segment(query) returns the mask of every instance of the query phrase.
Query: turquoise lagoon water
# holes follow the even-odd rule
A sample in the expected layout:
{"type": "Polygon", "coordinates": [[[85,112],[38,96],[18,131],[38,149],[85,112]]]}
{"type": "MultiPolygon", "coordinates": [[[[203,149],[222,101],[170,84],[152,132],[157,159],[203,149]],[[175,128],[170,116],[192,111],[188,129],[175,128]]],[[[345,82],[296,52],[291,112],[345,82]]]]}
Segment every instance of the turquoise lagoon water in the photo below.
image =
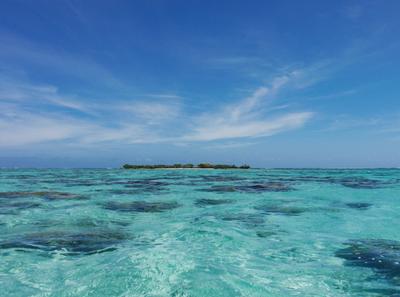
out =
{"type": "Polygon", "coordinates": [[[150,171],[91,169],[69,170],[0,170],[0,296],[7,296],[400,296],[400,170],[159,170],[150,171]]]}

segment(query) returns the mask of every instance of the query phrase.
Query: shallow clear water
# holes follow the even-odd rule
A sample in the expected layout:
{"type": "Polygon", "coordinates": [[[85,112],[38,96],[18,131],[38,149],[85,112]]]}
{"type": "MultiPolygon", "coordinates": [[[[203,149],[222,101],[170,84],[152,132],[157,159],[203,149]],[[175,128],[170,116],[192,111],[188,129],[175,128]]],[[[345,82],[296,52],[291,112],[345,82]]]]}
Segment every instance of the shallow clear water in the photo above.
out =
{"type": "Polygon", "coordinates": [[[156,170],[152,171],[79,169],[75,170],[0,170],[0,296],[400,296],[400,170],[156,170]]]}

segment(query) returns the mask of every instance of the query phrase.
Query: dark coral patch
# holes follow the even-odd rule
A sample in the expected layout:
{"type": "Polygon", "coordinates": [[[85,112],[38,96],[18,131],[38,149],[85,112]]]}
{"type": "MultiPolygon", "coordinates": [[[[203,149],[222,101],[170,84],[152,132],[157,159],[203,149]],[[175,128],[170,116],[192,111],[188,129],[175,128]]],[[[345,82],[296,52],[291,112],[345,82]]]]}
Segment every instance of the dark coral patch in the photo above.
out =
{"type": "MultiPolygon", "coordinates": [[[[135,190],[125,189],[113,189],[107,192],[109,192],[109,193],[117,195],[132,195],[136,193],[136,191],[135,190]]],[[[105,190],[98,190],[99,192],[103,192],[105,190]]]]}
{"type": "Polygon", "coordinates": [[[293,190],[293,188],[286,184],[281,182],[264,182],[262,183],[256,183],[236,185],[215,186],[205,189],[200,189],[200,191],[223,193],[228,192],[241,192],[250,193],[273,192],[285,192],[293,190]]]}
{"type": "Polygon", "coordinates": [[[109,202],[104,204],[104,208],[110,210],[118,211],[123,212],[145,212],[149,213],[162,212],[180,207],[179,203],[173,202],[154,202],[136,201],[131,202],[109,202]]]}
{"type": "Polygon", "coordinates": [[[365,210],[371,207],[372,205],[371,203],[367,203],[359,202],[357,203],[346,203],[346,207],[347,206],[351,208],[362,210],[365,210]]]}
{"type": "Polygon", "coordinates": [[[357,177],[353,177],[351,178],[345,178],[337,180],[336,182],[346,187],[357,189],[374,189],[379,188],[387,184],[387,183],[377,180],[370,179],[357,177]]]}
{"type": "Polygon", "coordinates": [[[289,176],[281,175],[283,176],[271,175],[264,176],[273,182],[279,182],[288,183],[286,182],[297,183],[310,182],[323,183],[338,184],[349,188],[360,189],[376,189],[381,188],[385,186],[389,186],[397,183],[397,181],[393,179],[391,180],[385,180],[366,178],[367,177],[354,176],[338,177],[337,175],[342,174],[339,170],[338,172],[327,172],[331,176],[317,176],[309,175],[289,176]]]}
{"type": "Polygon", "coordinates": [[[126,181],[121,184],[123,184],[132,187],[139,187],[152,186],[156,186],[160,187],[163,186],[167,186],[171,183],[161,181],[154,179],[143,179],[141,180],[136,180],[126,181]]]}
{"type": "Polygon", "coordinates": [[[35,196],[41,197],[48,200],[85,200],[89,199],[87,196],[70,193],[62,192],[50,191],[52,192],[35,192],[35,196]]]}
{"type": "Polygon", "coordinates": [[[275,214],[289,216],[297,216],[305,212],[307,210],[306,209],[298,207],[289,206],[269,205],[261,205],[263,206],[259,206],[255,207],[255,209],[260,210],[264,213],[267,214],[275,214]]]}
{"type": "Polygon", "coordinates": [[[264,224],[265,221],[263,217],[257,214],[240,213],[238,214],[232,214],[226,215],[222,217],[222,220],[227,221],[238,221],[242,223],[244,223],[249,226],[258,226],[264,224]]]}
{"type": "Polygon", "coordinates": [[[0,198],[10,199],[13,198],[19,198],[32,197],[34,192],[23,192],[11,191],[9,192],[0,192],[0,198]]]}
{"type": "Polygon", "coordinates": [[[32,202],[25,202],[19,201],[15,202],[3,201],[0,204],[0,214],[18,214],[20,211],[28,209],[36,208],[42,205],[40,203],[32,202]]]}
{"type": "Polygon", "coordinates": [[[117,245],[127,238],[126,234],[117,231],[105,230],[96,230],[98,231],[72,233],[63,231],[54,231],[25,234],[9,240],[0,241],[0,249],[9,249],[24,250],[28,249],[33,250],[39,250],[47,252],[55,251],[59,251],[67,255],[92,254],[115,250],[117,245]]]}
{"type": "Polygon", "coordinates": [[[277,234],[276,232],[270,231],[257,231],[256,234],[258,237],[263,238],[269,237],[277,234]]]}
{"type": "MultiPolygon", "coordinates": [[[[160,180],[156,178],[145,178],[141,179],[108,179],[102,182],[103,185],[108,185],[112,186],[119,185],[129,189],[131,194],[136,193],[142,193],[146,192],[151,193],[156,193],[161,192],[167,190],[167,186],[172,184],[164,181],[160,181],[160,180]]],[[[120,191],[119,189],[114,191],[120,191]]],[[[166,178],[161,178],[164,179],[166,178]]]]}
{"type": "Polygon", "coordinates": [[[154,193],[161,192],[167,190],[167,186],[171,184],[169,183],[155,180],[151,179],[144,179],[142,180],[138,180],[128,181],[123,183],[126,188],[129,188],[134,190],[137,192],[145,192],[154,193]]]}
{"type": "Polygon", "coordinates": [[[86,196],[71,193],[54,191],[36,191],[38,192],[23,191],[19,192],[15,191],[16,192],[0,192],[0,198],[17,198],[36,197],[43,198],[47,200],[68,200],[72,199],[72,200],[76,199],[80,200],[84,199],[88,199],[88,197],[86,196]]]}
{"type": "Polygon", "coordinates": [[[237,186],[236,188],[240,191],[245,192],[285,192],[293,190],[290,186],[285,183],[279,182],[263,182],[265,183],[260,183],[237,186]]]}
{"type": "Polygon", "coordinates": [[[346,243],[347,247],[336,251],[335,256],[346,260],[345,265],[350,266],[365,267],[370,268],[391,278],[400,277],[400,242],[398,241],[378,239],[365,239],[361,240],[353,240],[346,243]]]}
{"type": "Polygon", "coordinates": [[[233,186],[211,186],[213,187],[203,189],[199,189],[199,191],[208,192],[226,193],[227,192],[235,192],[236,190],[237,189],[233,186]]]}
{"type": "Polygon", "coordinates": [[[197,199],[195,203],[195,205],[201,207],[205,206],[209,206],[225,204],[233,203],[234,201],[230,199],[209,199],[204,198],[200,199],[197,199]]]}
{"type": "Polygon", "coordinates": [[[236,181],[243,180],[244,178],[236,176],[222,175],[202,175],[197,177],[203,181],[208,182],[223,182],[236,181]]]}

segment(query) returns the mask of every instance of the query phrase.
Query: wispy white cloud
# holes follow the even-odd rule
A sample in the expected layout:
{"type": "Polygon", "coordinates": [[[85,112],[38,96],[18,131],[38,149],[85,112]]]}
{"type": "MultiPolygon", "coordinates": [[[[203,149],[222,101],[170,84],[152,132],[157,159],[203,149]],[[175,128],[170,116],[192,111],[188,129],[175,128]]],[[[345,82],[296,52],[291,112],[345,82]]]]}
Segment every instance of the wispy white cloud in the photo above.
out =
{"type": "Polygon", "coordinates": [[[182,96],[181,96],[174,94],[145,94],[145,96],[149,97],[165,99],[182,99],[182,96]]]}
{"type": "Polygon", "coordinates": [[[336,92],[326,94],[318,95],[320,96],[315,96],[307,97],[307,100],[313,100],[330,99],[334,99],[349,96],[356,94],[359,91],[356,89],[351,89],[347,90],[336,92]]]}
{"type": "Polygon", "coordinates": [[[257,144],[257,142],[242,142],[244,141],[237,142],[233,142],[229,141],[231,142],[217,143],[206,146],[206,149],[222,149],[220,150],[227,149],[231,149],[247,147],[252,146],[257,144]]]}
{"type": "Polygon", "coordinates": [[[191,114],[185,111],[183,98],[178,95],[162,94],[153,94],[144,99],[118,100],[89,100],[80,96],[63,94],[56,86],[35,84],[25,81],[14,80],[0,76],[0,116],[0,146],[14,146],[56,141],[79,145],[90,145],[98,143],[155,143],[159,142],[178,143],[263,137],[302,127],[314,114],[309,111],[284,112],[290,106],[286,104],[274,105],[274,101],[281,90],[296,83],[303,78],[299,71],[291,71],[272,80],[270,84],[257,88],[247,97],[232,104],[225,105],[215,111],[199,114],[191,114]],[[68,113],[71,109],[80,113],[68,113]],[[81,113],[88,115],[82,118],[81,113]]]}
{"type": "Polygon", "coordinates": [[[216,112],[204,114],[197,118],[193,129],[182,138],[188,141],[208,141],[226,139],[252,137],[265,137],[285,131],[302,127],[313,115],[313,112],[295,112],[287,113],[282,115],[264,114],[267,106],[270,105],[274,97],[280,90],[289,84],[295,82],[298,76],[298,72],[292,72],[287,75],[276,77],[268,87],[263,86],[258,88],[248,97],[243,100],[227,106],[216,112]]]}
{"type": "Polygon", "coordinates": [[[327,132],[338,131],[358,131],[358,133],[364,132],[377,134],[386,133],[398,133],[400,130],[400,116],[398,113],[384,114],[378,114],[363,117],[361,116],[356,116],[348,114],[342,114],[338,115],[333,119],[331,119],[329,125],[322,131],[329,131],[327,132]]]}
{"type": "Polygon", "coordinates": [[[18,110],[18,113],[11,113],[0,115],[0,146],[6,147],[9,146],[17,146],[62,140],[83,135],[84,128],[82,123],[68,119],[55,118],[48,115],[36,115],[18,110]]]}
{"type": "Polygon", "coordinates": [[[265,64],[265,60],[261,59],[260,57],[248,56],[224,56],[222,57],[215,58],[209,59],[207,61],[208,65],[209,65],[214,68],[230,68],[234,67],[258,64],[258,65],[263,64],[265,64]]]}
{"type": "Polygon", "coordinates": [[[151,143],[160,142],[162,139],[158,134],[153,131],[149,130],[146,126],[140,125],[134,123],[130,124],[125,123],[125,124],[112,128],[99,126],[94,129],[88,130],[85,136],[79,139],[79,143],[84,144],[113,143],[133,144],[138,143],[151,143]]]}
{"type": "Polygon", "coordinates": [[[138,143],[151,143],[163,141],[156,130],[150,128],[146,125],[136,123],[122,122],[115,121],[113,126],[107,126],[106,123],[80,119],[53,112],[33,112],[14,105],[6,104],[0,104],[0,147],[11,147],[61,141],[68,144],[72,144],[76,146],[85,145],[94,145],[100,143],[123,143],[127,144],[138,143]]]}
{"type": "Polygon", "coordinates": [[[5,79],[0,74],[0,101],[7,102],[25,103],[32,104],[41,104],[45,103],[76,110],[83,112],[90,112],[89,108],[84,103],[69,95],[61,95],[57,87],[50,85],[36,85],[25,82],[18,82],[5,79]]]}
{"type": "Polygon", "coordinates": [[[297,72],[292,72],[287,75],[276,77],[270,85],[257,88],[251,95],[236,103],[223,106],[220,110],[193,116],[185,112],[181,100],[165,100],[160,98],[148,100],[115,101],[94,105],[83,104],[88,100],[73,96],[66,96],[60,93],[56,87],[48,85],[34,85],[29,83],[7,82],[0,82],[0,101],[3,105],[0,115],[1,141],[0,146],[21,145],[63,140],[71,143],[87,145],[98,143],[151,143],[162,142],[181,143],[197,141],[211,141],[229,139],[263,137],[302,127],[314,115],[311,111],[289,112],[280,115],[275,113],[286,109],[287,105],[272,105],[273,100],[279,91],[296,80],[297,72]],[[67,109],[72,109],[97,116],[93,118],[81,118],[63,112],[67,109]],[[58,107],[57,109],[45,112],[40,110],[40,103],[58,107]]]}
{"type": "Polygon", "coordinates": [[[144,121],[148,124],[155,124],[169,120],[174,119],[180,115],[181,111],[181,104],[176,102],[161,102],[152,100],[154,101],[138,101],[130,103],[122,103],[119,106],[122,110],[131,114],[142,121],[144,121]]]}
{"type": "Polygon", "coordinates": [[[107,118],[114,115],[114,122],[118,122],[119,117],[121,121],[136,122],[143,124],[152,125],[171,120],[179,116],[181,109],[182,101],[178,95],[164,95],[160,94],[153,98],[141,99],[119,100],[111,98],[100,102],[93,99],[79,97],[79,96],[64,94],[54,85],[44,85],[32,84],[31,82],[7,78],[0,73],[0,102],[6,102],[26,108],[29,107],[36,109],[47,107],[57,108],[58,113],[71,110],[77,111],[92,116],[107,118]]]}
{"type": "Polygon", "coordinates": [[[223,123],[219,121],[195,128],[194,133],[191,133],[184,137],[187,141],[206,141],[237,138],[254,137],[261,137],[270,136],[285,131],[302,127],[313,116],[313,112],[301,112],[297,113],[290,113],[286,115],[277,117],[276,118],[251,121],[237,121],[233,123],[223,123]]]}
{"type": "Polygon", "coordinates": [[[29,81],[10,77],[0,73],[0,146],[16,146],[55,141],[64,141],[71,144],[80,145],[88,145],[98,143],[149,143],[165,141],[167,133],[165,123],[177,118],[181,112],[181,100],[179,96],[158,97],[149,99],[116,100],[114,99],[97,101],[86,97],[65,94],[53,85],[34,84],[29,81]],[[80,113],[70,113],[71,109],[80,113]]]}

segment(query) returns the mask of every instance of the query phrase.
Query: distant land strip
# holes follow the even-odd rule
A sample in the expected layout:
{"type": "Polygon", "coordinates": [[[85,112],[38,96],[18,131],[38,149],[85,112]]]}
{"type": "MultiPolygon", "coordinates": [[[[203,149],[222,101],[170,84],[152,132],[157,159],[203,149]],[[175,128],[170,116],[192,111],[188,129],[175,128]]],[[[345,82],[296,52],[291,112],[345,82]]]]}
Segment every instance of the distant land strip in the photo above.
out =
{"type": "Polygon", "coordinates": [[[246,164],[239,166],[233,165],[219,164],[201,163],[197,165],[189,164],[184,164],[162,165],[137,165],[125,164],[121,167],[124,169],[248,169],[251,167],[250,166],[246,164]]]}

